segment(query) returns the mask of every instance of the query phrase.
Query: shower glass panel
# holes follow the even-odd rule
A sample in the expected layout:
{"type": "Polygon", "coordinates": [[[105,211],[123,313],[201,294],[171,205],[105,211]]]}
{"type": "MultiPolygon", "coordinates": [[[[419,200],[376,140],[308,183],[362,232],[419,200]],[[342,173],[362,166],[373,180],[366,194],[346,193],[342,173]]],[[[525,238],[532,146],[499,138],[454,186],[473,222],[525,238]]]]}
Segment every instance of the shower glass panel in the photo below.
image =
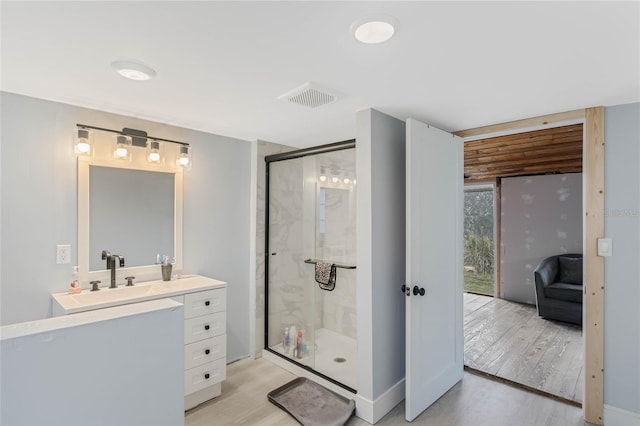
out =
{"type": "Polygon", "coordinates": [[[355,391],[357,387],[356,283],[355,192],[357,185],[355,173],[355,148],[350,148],[270,161],[268,156],[268,190],[267,201],[268,217],[266,293],[267,297],[267,349],[289,360],[315,372],[336,383],[355,391]],[[335,288],[330,291],[322,289],[316,281],[315,264],[319,261],[336,265],[335,288]]]}

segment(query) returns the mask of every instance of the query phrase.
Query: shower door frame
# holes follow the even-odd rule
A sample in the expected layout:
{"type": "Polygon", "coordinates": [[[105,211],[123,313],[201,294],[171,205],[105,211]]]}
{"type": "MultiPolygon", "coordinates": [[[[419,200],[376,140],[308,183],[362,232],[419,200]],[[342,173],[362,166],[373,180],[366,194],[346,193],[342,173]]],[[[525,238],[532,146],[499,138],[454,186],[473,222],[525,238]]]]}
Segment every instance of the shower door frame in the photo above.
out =
{"type": "MultiPolygon", "coordinates": [[[[265,257],[264,278],[265,290],[264,345],[264,349],[271,353],[296,365],[334,384],[343,388],[352,393],[357,394],[357,390],[350,387],[322,373],[307,365],[301,363],[276,351],[272,350],[269,346],[269,242],[269,218],[270,164],[274,162],[289,160],[298,158],[343,150],[356,148],[356,139],[352,139],[344,141],[281,153],[265,156],[266,167],[265,184],[265,257]]],[[[315,354],[314,356],[314,367],[315,365],[315,354]]]]}

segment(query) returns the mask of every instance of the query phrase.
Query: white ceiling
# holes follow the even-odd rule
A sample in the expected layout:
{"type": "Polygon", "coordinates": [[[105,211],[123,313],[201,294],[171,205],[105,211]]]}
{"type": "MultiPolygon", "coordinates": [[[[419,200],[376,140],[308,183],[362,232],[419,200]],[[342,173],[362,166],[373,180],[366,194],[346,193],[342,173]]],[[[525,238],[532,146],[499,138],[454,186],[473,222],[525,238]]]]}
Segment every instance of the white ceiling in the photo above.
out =
{"type": "Polygon", "coordinates": [[[1,90],[108,111],[248,140],[261,139],[305,148],[355,137],[355,112],[369,106],[401,119],[412,117],[451,131],[597,105],[612,105],[640,101],[640,3],[636,2],[328,2],[17,2],[1,1],[1,90]],[[390,14],[400,23],[394,38],[380,45],[365,45],[354,40],[349,29],[353,22],[372,12],[390,14]],[[335,103],[314,110],[280,101],[277,97],[309,80],[340,93],[343,97],[335,103]],[[145,82],[128,81],[109,68],[113,60],[137,60],[157,70],[158,78],[145,82]]]}

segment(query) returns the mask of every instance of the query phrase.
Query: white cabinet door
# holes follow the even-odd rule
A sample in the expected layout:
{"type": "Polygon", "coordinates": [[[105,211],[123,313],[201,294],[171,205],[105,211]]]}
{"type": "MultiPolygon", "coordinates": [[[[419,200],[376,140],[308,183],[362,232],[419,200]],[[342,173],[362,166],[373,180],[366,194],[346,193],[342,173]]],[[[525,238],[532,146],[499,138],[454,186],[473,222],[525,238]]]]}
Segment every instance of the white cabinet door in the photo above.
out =
{"type": "Polygon", "coordinates": [[[406,299],[406,420],[411,421],[427,408],[463,377],[463,317],[462,313],[463,269],[463,237],[463,142],[460,138],[410,118],[407,122],[406,150],[407,166],[407,249],[407,285],[409,294],[406,299]]]}

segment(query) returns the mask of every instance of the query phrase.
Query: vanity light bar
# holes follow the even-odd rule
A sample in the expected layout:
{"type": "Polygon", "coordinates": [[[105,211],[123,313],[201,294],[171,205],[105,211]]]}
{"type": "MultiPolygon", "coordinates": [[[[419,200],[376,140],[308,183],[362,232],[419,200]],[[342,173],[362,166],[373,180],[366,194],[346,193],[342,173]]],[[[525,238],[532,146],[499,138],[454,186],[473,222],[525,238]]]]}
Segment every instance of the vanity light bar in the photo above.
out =
{"type": "Polygon", "coordinates": [[[142,147],[147,147],[147,140],[166,142],[177,144],[185,147],[189,147],[188,143],[156,137],[147,135],[147,133],[143,131],[129,128],[123,128],[121,131],[110,129],[87,125],[78,123],[76,125],[79,130],[84,130],[88,129],[112,133],[132,137],[132,145],[142,147]]]}

